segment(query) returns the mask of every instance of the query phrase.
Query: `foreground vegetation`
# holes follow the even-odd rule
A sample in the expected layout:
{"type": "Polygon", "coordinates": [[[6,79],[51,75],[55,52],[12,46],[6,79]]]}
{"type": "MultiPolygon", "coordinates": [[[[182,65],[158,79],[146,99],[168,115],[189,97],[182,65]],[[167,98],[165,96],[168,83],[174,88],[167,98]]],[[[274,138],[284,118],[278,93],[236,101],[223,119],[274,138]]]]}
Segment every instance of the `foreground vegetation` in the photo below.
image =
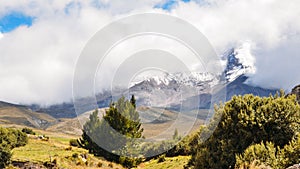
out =
{"type": "MultiPolygon", "coordinates": [[[[116,139],[117,137],[111,133],[105,133],[105,123],[98,118],[97,110],[91,114],[90,119],[84,127],[84,133],[79,140],[75,136],[71,136],[25,128],[21,132],[20,130],[0,128],[0,153],[2,168],[10,163],[16,166],[20,164],[38,166],[44,168],[116,168],[175,169],[183,168],[208,169],[232,168],[241,169],[284,169],[294,164],[300,163],[300,107],[294,95],[287,96],[283,93],[263,98],[251,95],[235,96],[229,101],[215,107],[215,115],[208,126],[202,126],[194,133],[182,139],[175,130],[173,140],[139,145],[129,139],[118,140],[119,147],[126,146],[126,149],[114,149],[119,155],[108,152],[97,145],[91,137],[97,137],[96,141],[104,141],[111,144],[113,149],[114,143],[111,138],[116,139]],[[11,160],[4,162],[4,157],[10,157],[11,154],[11,160]],[[124,156],[129,152],[135,156],[124,156]],[[174,142],[181,141],[173,147],[174,142]],[[4,155],[8,151],[8,156],[4,155]]],[[[123,97],[116,103],[111,104],[104,117],[113,128],[129,138],[143,138],[143,133],[135,107],[135,99],[127,100],[123,97]],[[120,116],[120,110],[127,113],[120,116]]]]}
{"type": "Polygon", "coordinates": [[[91,168],[97,168],[101,167],[104,168],[117,168],[121,169],[122,166],[105,160],[101,158],[95,157],[92,154],[88,154],[87,150],[78,147],[70,146],[70,141],[75,137],[62,134],[40,131],[38,131],[36,135],[29,135],[28,144],[25,146],[13,149],[12,155],[12,160],[11,158],[13,164],[21,164],[21,166],[38,166],[41,168],[74,168],[78,169],[91,168]]]}
{"type": "MultiPolygon", "coordinates": [[[[86,123],[83,136],[80,142],[86,143],[83,147],[87,148],[90,152],[114,161],[130,168],[136,166],[143,161],[151,160],[153,158],[142,158],[150,155],[146,153],[153,154],[154,158],[165,156],[170,157],[181,155],[192,155],[191,159],[186,167],[199,169],[206,168],[210,169],[229,168],[249,168],[254,165],[263,166],[276,169],[283,169],[300,162],[299,138],[300,120],[300,107],[294,95],[285,96],[284,92],[272,96],[263,98],[251,95],[239,96],[234,96],[230,101],[215,107],[215,115],[208,126],[202,126],[197,133],[182,140],[179,144],[172,148],[172,140],[156,144],[143,144],[135,149],[140,157],[136,156],[131,158],[125,157],[127,151],[134,151],[127,145],[138,145],[138,143],[129,142],[125,140],[121,141],[120,148],[126,145],[126,150],[120,149],[124,155],[109,155],[93,140],[93,133],[106,133],[100,130],[104,120],[100,121],[97,116],[97,112],[91,115],[90,120],[86,123]],[[165,150],[161,154],[160,150],[165,150]],[[86,134],[87,131],[92,133],[86,134]]],[[[104,118],[113,128],[129,138],[140,138],[142,134],[137,114],[134,108],[130,107],[130,102],[125,100],[123,96],[117,103],[113,103],[107,111],[104,118]],[[130,121],[133,116],[134,118],[135,124],[130,121]],[[138,135],[131,135],[130,132],[136,133],[138,135]]],[[[114,139],[115,135],[109,134],[104,137],[97,137],[96,141],[103,141],[107,142],[108,137],[114,139]]],[[[177,136],[173,138],[176,141],[177,136]]],[[[119,151],[117,147],[115,152],[119,151]]]]}
{"type": "Polygon", "coordinates": [[[3,168],[10,163],[10,161],[12,154],[11,152],[14,148],[26,145],[28,141],[27,135],[19,130],[7,128],[4,128],[0,127],[0,168],[3,168]]]}
{"type": "Polygon", "coordinates": [[[283,92],[280,93],[282,94],[263,98],[251,95],[239,96],[234,96],[231,100],[220,106],[215,108],[216,113],[210,125],[202,129],[202,133],[199,137],[200,141],[204,135],[212,135],[197,146],[197,152],[192,157],[190,164],[196,168],[209,168],[213,169],[224,168],[234,168],[244,167],[251,164],[256,161],[259,165],[264,164],[265,166],[272,167],[276,169],[283,169],[288,167],[293,164],[298,164],[300,161],[299,138],[300,126],[300,108],[294,95],[285,96],[283,92]]]}

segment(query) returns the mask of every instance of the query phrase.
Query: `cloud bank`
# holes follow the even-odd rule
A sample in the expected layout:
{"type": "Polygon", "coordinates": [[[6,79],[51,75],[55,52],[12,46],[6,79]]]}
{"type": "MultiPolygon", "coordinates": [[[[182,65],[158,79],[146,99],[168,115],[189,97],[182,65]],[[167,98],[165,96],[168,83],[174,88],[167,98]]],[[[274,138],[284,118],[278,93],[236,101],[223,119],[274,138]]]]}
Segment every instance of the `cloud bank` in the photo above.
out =
{"type": "Polygon", "coordinates": [[[96,0],[92,1],[74,0],[61,0],[45,1],[31,0],[25,1],[12,0],[0,2],[0,18],[12,12],[17,11],[34,18],[31,27],[21,26],[10,32],[0,34],[0,100],[17,103],[37,103],[47,105],[72,100],[72,79],[76,61],[85,44],[99,29],[113,20],[133,13],[148,12],[162,12],[177,16],[188,21],[199,29],[210,41],[219,55],[229,48],[237,45],[245,41],[252,43],[251,53],[255,55],[256,74],[251,77],[249,83],[262,87],[283,88],[287,90],[300,83],[300,77],[297,70],[300,60],[300,10],[300,1],[261,0],[217,0],[207,1],[203,0],[186,2],[179,1],[168,10],[154,8],[159,4],[167,3],[166,0],[143,1],[135,0],[96,0]]]}

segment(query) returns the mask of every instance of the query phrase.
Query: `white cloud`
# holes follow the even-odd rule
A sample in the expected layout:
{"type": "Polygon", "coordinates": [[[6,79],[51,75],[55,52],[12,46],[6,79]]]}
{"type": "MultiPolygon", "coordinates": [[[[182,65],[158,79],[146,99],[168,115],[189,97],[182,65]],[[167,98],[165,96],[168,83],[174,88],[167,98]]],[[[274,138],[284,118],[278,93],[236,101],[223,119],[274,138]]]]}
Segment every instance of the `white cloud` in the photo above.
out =
{"type": "MultiPolygon", "coordinates": [[[[35,17],[32,27],[20,27],[12,32],[6,33],[0,40],[0,100],[14,102],[51,104],[70,100],[72,93],[72,79],[77,58],[87,41],[102,27],[114,19],[133,13],[149,11],[163,11],[159,9],[153,9],[154,5],[166,0],[143,1],[135,0],[101,0],[97,1],[67,0],[40,1],[35,0],[12,0],[0,2],[0,17],[12,11],[21,11],[27,15],[35,17]],[[65,12],[68,6],[68,13],[65,12]]],[[[252,41],[256,47],[252,52],[256,57],[257,74],[251,78],[252,84],[269,87],[281,87],[288,89],[300,82],[300,78],[296,69],[300,60],[299,54],[300,50],[299,46],[300,42],[299,34],[300,30],[300,1],[261,0],[216,0],[206,3],[202,1],[185,3],[181,2],[169,13],[187,20],[196,26],[211,42],[219,54],[228,48],[242,41],[252,41]]]]}
{"type": "Polygon", "coordinates": [[[208,38],[219,54],[230,47],[234,46],[243,41],[249,41],[253,42],[255,47],[252,52],[256,57],[256,64],[257,70],[256,74],[250,79],[254,85],[265,87],[283,88],[289,90],[295,85],[300,83],[300,76],[296,70],[297,65],[300,61],[300,12],[298,9],[300,6],[300,1],[291,1],[269,0],[262,1],[258,0],[229,0],[225,1],[221,0],[213,0],[215,1],[199,2],[202,6],[194,2],[186,3],[182,3],[175,9],[171,13],[187,20],[196,26],[208,38]]]}
{"type": "Polygon", "coordinates": [[[72,83],[74,70],[76,61],[88,40],[101,28],[113,20],[126,14],[126,12],[134,10],[151,10],[155,1],[145,3],[135,0],[129,2],[135,5],[129,5],[119,0],[114,0],[109,2],[103,2],[103,6],[97,6],[91,1],[56,0],[52,1],[39,1],[35,0],[23,1],[14,0],[10,1],[0,1],[0,17],[6,14],[14,11],[18,11],[35,18],[31,27],[21,26],[11,32],[6,33],[0,41],[0,49],[1,53],[0,58],[0,100],[17,103],[38,103],[46,105],[72,100],[72,83]],[[123,6],[127,8],[122,11],[118,10],[123,6]],[[71,1],[74,4],[70,5],[71,1]]]}

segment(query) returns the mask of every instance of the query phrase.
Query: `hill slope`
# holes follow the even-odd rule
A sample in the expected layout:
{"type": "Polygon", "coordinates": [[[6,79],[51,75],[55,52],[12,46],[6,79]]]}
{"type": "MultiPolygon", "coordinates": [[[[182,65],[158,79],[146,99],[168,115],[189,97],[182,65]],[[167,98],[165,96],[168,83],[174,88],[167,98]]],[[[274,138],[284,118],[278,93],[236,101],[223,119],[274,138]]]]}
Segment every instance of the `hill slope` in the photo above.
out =
{"type": "Polygon", "coordinates": [[[43,129],[47,128],[49,126],[54,124],[58,122],[57,119],[56,119],[51,116],[47,114],[35,112],[31,110],[31,109],[25,106],[17,105],[9,103],[4,102],[0,102],[0,124],[12,124],[25,126],[43,129]]]}

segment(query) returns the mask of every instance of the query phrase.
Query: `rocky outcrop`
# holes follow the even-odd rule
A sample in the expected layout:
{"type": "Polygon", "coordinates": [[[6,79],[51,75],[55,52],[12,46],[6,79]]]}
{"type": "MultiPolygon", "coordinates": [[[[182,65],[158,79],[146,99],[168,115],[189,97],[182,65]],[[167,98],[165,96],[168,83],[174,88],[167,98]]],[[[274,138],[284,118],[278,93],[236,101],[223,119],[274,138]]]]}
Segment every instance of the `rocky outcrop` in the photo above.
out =
{"type": "Polygon", "coordinates": [[[293,88],[291,94],[295,94],[297,97],[298,102],[300,105],[300,85],[297,85],[297,86],[293,88]]]}

